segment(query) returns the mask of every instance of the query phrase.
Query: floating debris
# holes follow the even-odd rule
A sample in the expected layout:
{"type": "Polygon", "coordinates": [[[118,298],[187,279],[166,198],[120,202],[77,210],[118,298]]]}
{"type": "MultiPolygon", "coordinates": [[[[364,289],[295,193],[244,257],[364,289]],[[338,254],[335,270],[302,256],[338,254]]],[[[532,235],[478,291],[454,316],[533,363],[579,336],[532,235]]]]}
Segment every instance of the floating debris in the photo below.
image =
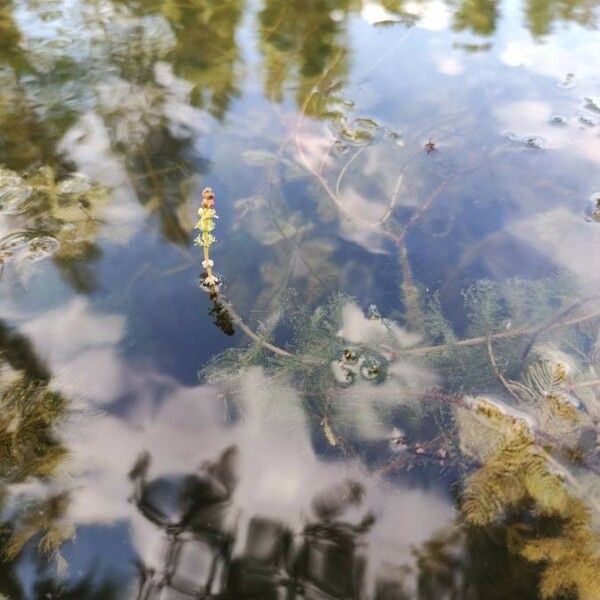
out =
{"type": "Polygon", "coordinates": [[[526,147],[536,149],[543,149],[545,144],[543,138],[536,136],[528,136],[523,139],[523,143],[526,147]]]}
{"type": "Polygon", "coordinates": [[[348,123],[346,119],[343,115],[337,115],[329,121],[329,126],[332,132],[336,137],[336,142],[340,142],[345,146],[352,146],[357,147],[370,145],[377,139],[382,130],[379,124],[372,119],[364,117],[357,118],[348,123]]]}
{"type": "Polygon", "coordinates": [[[431,139],[433,138],[429,138],[428,142],[425,144],[424,148],[427,154],[431,154],[433,152],[437,151],[437,144],[431,139]]]}
{"type": "Polygon", "coordinates": [[[276,155],[272,152],[255,149],[249,149],[242,152],[242,159],[246,164],[254,166],[267,167],[273,165],[278,160],[276,155]]]}
{"type": "Polygon", "coordinates": [[[58,239],[49,235],[37,235],[32,231],[19,231],[9,234],[0,240],[0,250],[1,262],[5,263],[12,259],[21,260],[27,260],[31,262],[36,262],[52,256],[59,250],[61,245],[58,239]]]}
{"type": "Polygon", "coordinates": [[[328,417],[324,416],[321,420],[321,426],[323,430],[324,435],[330,445],[334,447],[338,445],[336,437],[331,427],[328,417]]]}

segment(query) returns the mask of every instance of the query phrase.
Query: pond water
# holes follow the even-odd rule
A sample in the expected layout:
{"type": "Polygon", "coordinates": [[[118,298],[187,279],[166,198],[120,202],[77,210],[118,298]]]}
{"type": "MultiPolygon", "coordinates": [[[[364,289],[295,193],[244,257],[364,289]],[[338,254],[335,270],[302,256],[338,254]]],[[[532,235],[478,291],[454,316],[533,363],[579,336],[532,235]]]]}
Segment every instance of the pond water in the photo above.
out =
{"type": "Polygon", "coordinates": [[[593,0],[5,0],[0,5],[0,545],[0,598],[97,600],[278,599],[461,600],[596,599],[600,597],[600,105],[600,4],[593,0]],[[206,248],[222,285],[203,290],[205,248],[194,244],[204,187],[215,190],[215,241],[206,248]]]}

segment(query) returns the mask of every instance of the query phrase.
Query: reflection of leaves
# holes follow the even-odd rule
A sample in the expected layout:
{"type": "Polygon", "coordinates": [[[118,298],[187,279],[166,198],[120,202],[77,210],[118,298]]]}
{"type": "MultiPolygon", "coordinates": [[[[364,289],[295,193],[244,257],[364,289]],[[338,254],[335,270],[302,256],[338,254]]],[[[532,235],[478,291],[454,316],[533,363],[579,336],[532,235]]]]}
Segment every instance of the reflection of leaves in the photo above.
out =
{"type": "Polygon", "coordinates": [[[232,99],[239,94],[238,84],[240,55],[236,38],[236,29],[240,22],[244,5],[243,0],[216,3],[209,0],[188,0],[176,3],[169,0],[159,3],[153,2],[146,5],[159,10],[175,26],[176,44],[171,55],[175,74],[193,84],[192,101],[196,106],[208,109],[216,118],[223,119],[232,99]]]}
{"type": "Polygon", "coordinates": [[[456,30],[461,31],[468,29],[477,34],[484,35],[490,35],[495,32],[498,15],[497,1],[493,0],[463,0],[458,4],[458,9],[455,14],[455,21],[454,26],[456,30]]]}
{"type": "Polygon", "coordinates": [[[555,21],[572,21],[581,25],[593,26],[597,19],[597,12],[596,14],[597,2],[594,0],[529,0],[526,2],[525,13],[528,27],[531,33],[535,36],[541,36],[549,34],[555,21]]]}
{"type": "MultiPolygon", "coordinates": [[[[45,160],[52,156],[52,152],[44,125],[40,120],[15,74],[9,69],[0,70],[0,164],[19,169],[26,168],[43,158],[45,160]]],[[[5,41],[0,24],[0,52],[2,52],[1,44],[5,41]]],[[[0,7],[0,23],[2,13],[0,7]]]]}

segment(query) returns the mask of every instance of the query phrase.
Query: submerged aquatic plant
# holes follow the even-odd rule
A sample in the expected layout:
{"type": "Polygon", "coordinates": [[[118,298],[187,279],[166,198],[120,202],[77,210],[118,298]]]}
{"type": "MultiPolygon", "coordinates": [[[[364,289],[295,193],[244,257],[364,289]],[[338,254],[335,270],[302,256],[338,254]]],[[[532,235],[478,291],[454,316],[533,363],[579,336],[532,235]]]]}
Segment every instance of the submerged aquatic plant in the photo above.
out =
{"type": "MultiPolygon", "coordinates": [[[[400,323],[371,309],[367,316],[355,300],[339,295],[318,306],[291,306],[279,301],[277,319],[268,326],[242,327],[252,340],[249,348],[228,350],[209,364],[202,375],[222,387],[224,396],[247,419],[249,403],[267,428],[284,414],[294,414],[302,428],[309,425],[312,438],[323,453],[349,455],[371,463],[370,447],[389,448],[389,455],[375,467],[378,476],[419,464],[452,470],[465,524],[472,527],[488,528],[519,513],[527,523],[537,518],[557,521],[561,526],[543,549],[512,543],[508,550],[542,565],[541,570],[556,583],[542,582],[542,594],[579,592],[593,598],[587,590],[600,589],[590,576],[598,561],[592,549],[599,541],[590,516],[598,511],[588,490],[599,485],[600,391],[598,358],[600,311],[592,305],[593,298],[581,298],[562,277],[536,281],[525,280],[475,281],[463,292],[467,326],[459,329],[446,317],[439,295],[423,300],[424,287],[414,280],[408,246],[409,235],[444,199],[450,183],[477,169],[489,153],[474,154],[450,174],[436,173],[440,180],[412,210],[396,210],[409,159],[400,167],[393,190],[379,215],[349,204],[352,193],[342,194],[344,179],[368,143],[376,143],[379,136],[355,135],[347,129],[339,133],[359,146],[339,171],[332,173],[334,147],[325,136],[313,139],[305,123],[313,97],[325,95],[329,84],[325,73],[306,100],[295,132],[296,153],[290,157],[310,177],[328,204],[326,208],[347,229],[371,234],[396,249],[401,275],[402,310],[400,323]],[[570,570],[571,580],[558,571],[563,552],[578,536],[585,568],[570,570]],[[560,352],[586,356],[587,366],[573,374],[567,361],[557,360],[545,350],[554,343],[560,352]],[[262,380],[250,389],[249,378],[259,373],[262,380]],[[279,334],[290,340],[284,348],[278,344],[279,334]]],[[[267,236],[270,244],[292,237],[301,249],[305,248],[306,221],[280,215],[275,201],[271,215],[277,235],[267,236]]],[[[283,147],[277,156],[253,156],[268,165],[289,160],[283,147]]],[[[517,140],[528,148],[538,148],[541,140],[531,137],[517,140]]],[[[243,213],[255,217],[252,204],[245,203],[243,213]]],[[[309,263],[305,271],[316,280],[309,263]]],[[[294,272],[292,261],[285,277],[294,272]]]]}
{"type": "Polygon", "coordinates": [[[385,442],[391,455],[375,472],[382,475],[418,464],[450,468],[458,477],[461,535],[470,540],[474,531],[507,528],[516,520],[516,533],[505,532],[506,552],[534,568],[539,564],[541,598],[549,600],[559,594],[578,593],[581,598],[593,598],[600,586],[595,573],[600,572],[600,538],[593,523],[600,515],[600,505],[594,498],[600,482],[599,446],[600,432],[600,313],[590,299],[577,301],[565,283],[514,280],[501,285],[482,280],[465,291],[464,298],[470,326],[462,340],[444,316],[440,302],[433,301],[409,330],[372,307],[365,314],[352,299],[341,295],[314,309],[284,304],[288,311],[275,324],[252,333],[249,348],[229,350],[208,364],[203,373],[205,379],[218,385],[246,419],[251,414],[269,427],[290,414],[302,428],[310,424],[327,451],[348,456],[363,456],[366,444],[385,442]],[[293,331],[292,342],[284,350],[273,343],[278,326],[293,331]],[[258,370],[268,397],[247,379],[258,370]]]}

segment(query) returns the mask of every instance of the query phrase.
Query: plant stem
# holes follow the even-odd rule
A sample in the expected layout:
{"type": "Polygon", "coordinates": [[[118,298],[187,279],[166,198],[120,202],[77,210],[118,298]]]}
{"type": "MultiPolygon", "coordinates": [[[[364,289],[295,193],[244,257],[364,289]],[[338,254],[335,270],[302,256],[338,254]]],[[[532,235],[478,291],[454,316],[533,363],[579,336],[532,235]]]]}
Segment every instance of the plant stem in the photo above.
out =
{"type": "MultiPolygon", "coordinates": [[[[567,327],[595,319],[600,317],[600,308],[587,314],[569,319],[561,322],[555,323],[545,329],[545,333],[561,327],[567,327]]],[[[443,351],[449,344],[439,344],[437,345],[425,346],[398,351],[398,355],[426,355],[443,351]]],[[[491,340],[507,339],[534,334],[539,331],[539,327],[525,327],[518,330],[501,332],[491,335],[491,340]]],[[[480,336],[459,341],[453,344],[459,347],[474,347],[487,344],[488,340],[488,336],[480,336]]]]}
{"type": "Polygon", "coordinates": [[[266,349],[280,356],[292,357],[293,354],[285,350],[266,341],[256,334],[250,327],[245,324],[243,320],[230,303],[225,298],[223,294],[219,294],[219,299],[229,313],[232,319],[246,335],[266,349]]]}
{"type": "Polygon", "coordinates": [[[207,267],[206,266],[208,277],[209,277],[211,281],[213,276],[212,268],[210,265],[209,249],[207,246],[203,246],[204,260],[206,261],[207,267]]]}

